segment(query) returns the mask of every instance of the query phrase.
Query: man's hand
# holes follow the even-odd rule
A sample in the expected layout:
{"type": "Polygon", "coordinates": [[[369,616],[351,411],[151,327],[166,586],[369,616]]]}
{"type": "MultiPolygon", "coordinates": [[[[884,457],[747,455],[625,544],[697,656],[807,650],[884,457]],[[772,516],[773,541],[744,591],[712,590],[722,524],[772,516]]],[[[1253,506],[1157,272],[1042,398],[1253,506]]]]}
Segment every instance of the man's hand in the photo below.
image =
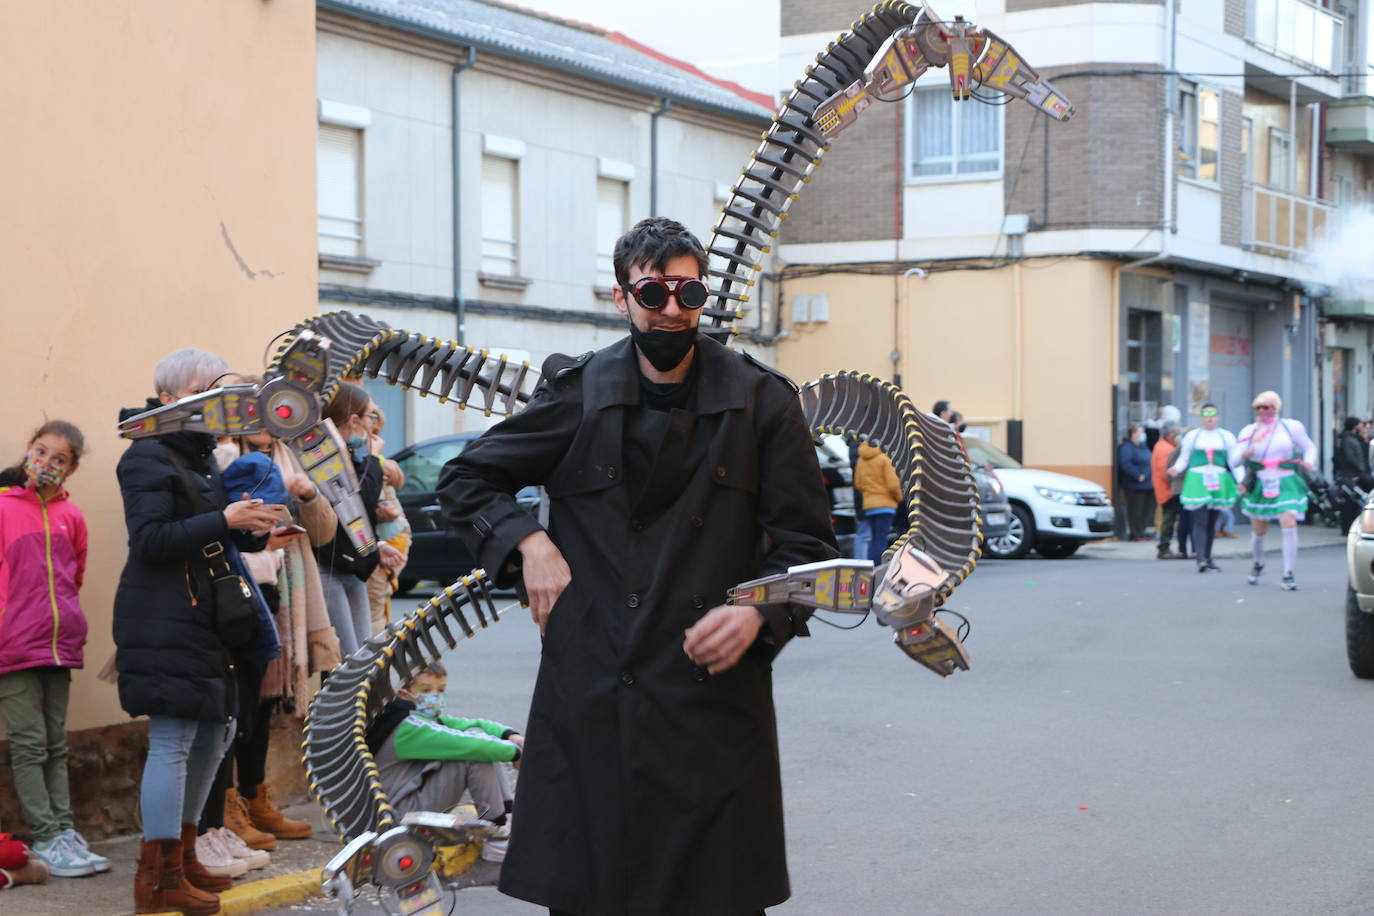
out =
{"type": "Polygon", "coordinates": [[[404,566],[407,559],[406,555],[388,543],[380,542],[378,546],[380,555],[380,564],[389,569],[396,569],[404,566]]]}
{"type": "Polygon", "coordinates": [[[301,501],[308,502],[314,499],[317,494],[315,486],[306,474],[294,473],[286,476],[284,483],[289,493],[301,501]]]}
{"type": "Polygon", "coordinates": [[[705,668],[713,675],[723,672],[734,666],[755,640],[763,622],[761,615],[755,607],[746,605],[722,605],[713,608],[685,632],[684,651],[694,663],[705,668]]]}
{"type": "Polygon", "coordinates": [[[541,530],[529,535],[516,545],[523,557],[523,578],[533,620],[539,626],[541,637],[545,632],[551,610],[571,580],[571,571],[562,554],[545,531],[541,530]]]}

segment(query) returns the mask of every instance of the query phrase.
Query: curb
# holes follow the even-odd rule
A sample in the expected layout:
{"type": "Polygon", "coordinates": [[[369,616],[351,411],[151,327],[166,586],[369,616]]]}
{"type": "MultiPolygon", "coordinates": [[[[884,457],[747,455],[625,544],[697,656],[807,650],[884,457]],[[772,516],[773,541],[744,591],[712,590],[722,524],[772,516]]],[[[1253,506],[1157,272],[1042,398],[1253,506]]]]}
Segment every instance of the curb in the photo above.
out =
{"type": "MultiPolygon", "coordinates": [[[[219,894],[221,905],[219,916],[250,916],[270,908],[294,905],[321,894],[322,868],[315,868],[310,870],[261,879],[236,886],[219,894]]],[[[181,916],[181,910],[156,912],[150,916],[181,916]]]]}

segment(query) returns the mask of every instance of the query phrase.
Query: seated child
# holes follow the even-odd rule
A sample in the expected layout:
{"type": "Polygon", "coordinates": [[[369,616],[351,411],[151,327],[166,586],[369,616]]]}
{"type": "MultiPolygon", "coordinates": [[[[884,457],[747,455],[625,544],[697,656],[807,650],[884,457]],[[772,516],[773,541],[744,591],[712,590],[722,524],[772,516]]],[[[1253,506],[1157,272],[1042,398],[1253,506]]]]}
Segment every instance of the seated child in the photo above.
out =
{"type": "Polygon", "coordinates": [[[24,844],[13,839],[12,834],[0,833],[0,889],[10,888],[20,884],[36,884],[45,882],[50,872],[45,863],[24,844]]]}
{"type": "Polygon", "coordinates": [[[489,720],[460,718],[443,715],[447,676],[443,667],[437,663],[421,673],[397,692],[397,698],[385,707],[368,731],[367,740],[392,807],[400,814],[416,811],[448,812],[460,803],[466,789],[470,793],[479,817],[494,822],[500,829],[485,844],[481,855],[488,861],[503,862],[509,832],[508,817],[512,803],[500,762],[512,762],[518,768],[525,739],[513,729],[489,720]]]}

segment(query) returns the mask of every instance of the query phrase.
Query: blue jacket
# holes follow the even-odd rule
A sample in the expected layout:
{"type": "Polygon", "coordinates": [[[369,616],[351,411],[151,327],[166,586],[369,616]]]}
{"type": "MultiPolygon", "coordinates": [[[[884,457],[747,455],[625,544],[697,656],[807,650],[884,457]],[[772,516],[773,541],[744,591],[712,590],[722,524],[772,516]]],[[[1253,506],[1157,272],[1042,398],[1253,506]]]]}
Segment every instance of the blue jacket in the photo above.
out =
{"type": "Polygon", "coordinates": [[[1118,481],[1121,488],[1135,490],[1153,490],[1150,461],[1150,451],[1142,444],[1137,444],[1128,440],[1119,445],[1117,452],[1118,481]]]}

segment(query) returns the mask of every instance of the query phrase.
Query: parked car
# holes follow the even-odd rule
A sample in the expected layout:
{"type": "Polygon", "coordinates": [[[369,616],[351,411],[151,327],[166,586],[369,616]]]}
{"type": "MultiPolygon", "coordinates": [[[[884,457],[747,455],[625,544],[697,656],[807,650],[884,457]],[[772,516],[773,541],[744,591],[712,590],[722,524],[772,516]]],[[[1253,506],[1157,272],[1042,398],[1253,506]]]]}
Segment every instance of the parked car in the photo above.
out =
{"type": "Polygon", "coordinates": [[[1022,557],[1032,549],[1049,558],[1069,557],[1085,542],[1112,537],[1115,522],[1114,511],[1107,493],[1099,485],[1087,480],[1053,472],[1027,468],[984,440],[968,437],[964,444],[972,461],[992,467],[1004,488],[1010,507],[1009,526],[1004,536],[987,538],[985,555],[1008,559],[1022,557]]]}
{"type": "MultiPolygon", "coordinates": [[[[985,542],[995,539],[1004,539],[1009,532],[1011,521],[1011,505],[1007,498],[1004,487],[996,471],[990,466],[972,461],[973,473],[979,488],[983,522],[983,531],[985,542]]],[[[995,556],[985,546],[984,556],[995,556]]]]}
{"type": "Polygon", "coordinates": [[[1350,669],[1357,678],[1374,679],[1374,565],[1374,510],[1374,502],[1368,502],[1349,530],[1347,538],[1347,555],[1348,577],[1345,614],[1347,656],[1350,669]]]}
{"type": "MultiPolygon", "coordinates": [[[[464,448],[481,434],[473,432],[437,437],[404,448],[391,456],[405,473],[405,483],[397,493],[411,526],[413,539],[407,563],[400,576],[401,591],[410,591],[422,580],[434,580],[446,585],[466,574],[479,564],[441,514],[436,493],[440,472],[447,462],[461,453],[464,448]]],[[[516,501],[533,514],[538,514],[540,496],[537,488],[525,487],[516,494],[516,501]]]]}

